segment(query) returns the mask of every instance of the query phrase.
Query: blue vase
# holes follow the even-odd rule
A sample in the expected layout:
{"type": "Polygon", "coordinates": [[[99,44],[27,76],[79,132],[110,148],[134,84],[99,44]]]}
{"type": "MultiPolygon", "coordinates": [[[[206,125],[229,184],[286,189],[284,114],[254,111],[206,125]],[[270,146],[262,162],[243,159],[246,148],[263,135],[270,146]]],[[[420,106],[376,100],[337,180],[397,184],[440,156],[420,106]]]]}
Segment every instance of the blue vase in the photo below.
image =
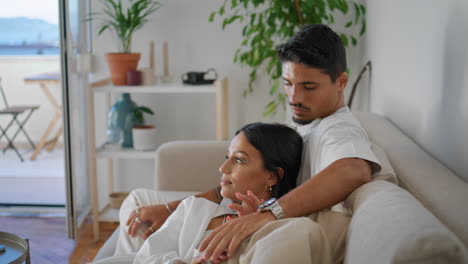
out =
{"type": "Polygon", "coordinates": [[[108,130],[113,131],[123,131],[123,138],[122,147],[127,148],[133,148],[132,129],[134,125],[141,125],[136,123],[133,111],[137,107],[136,103],[132,101],[129,93],[122,93],[120,100],[115,103],[110,109],[108,116],[108,130]]]}

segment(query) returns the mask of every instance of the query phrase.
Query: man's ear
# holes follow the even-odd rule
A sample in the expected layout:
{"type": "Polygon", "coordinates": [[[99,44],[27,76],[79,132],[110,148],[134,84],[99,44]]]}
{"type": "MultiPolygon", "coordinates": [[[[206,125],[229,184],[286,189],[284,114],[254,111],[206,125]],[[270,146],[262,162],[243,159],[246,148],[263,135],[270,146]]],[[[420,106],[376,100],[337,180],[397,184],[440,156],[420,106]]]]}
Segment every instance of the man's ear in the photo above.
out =
{"type": "Polygon", "coordinates": [[[342,72],[339,77],[338,76],[337,82],[339,86],[339,92],[342,93],[344,92],[345,87],[346,87],[349,80],[349,78],[346,72],[342,72]]]}

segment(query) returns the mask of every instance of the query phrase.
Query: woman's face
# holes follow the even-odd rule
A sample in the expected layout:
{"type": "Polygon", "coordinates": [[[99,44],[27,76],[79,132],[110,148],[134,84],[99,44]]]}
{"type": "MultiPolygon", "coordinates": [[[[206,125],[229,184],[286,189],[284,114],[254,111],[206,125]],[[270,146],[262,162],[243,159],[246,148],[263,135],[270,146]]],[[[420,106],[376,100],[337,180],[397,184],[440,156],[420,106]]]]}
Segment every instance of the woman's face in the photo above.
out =
{"type": "Polygon", "coordinates": [[[276,185],[276,178],[274,174],[264,168],[264,163],[262,155],[258,150],[249,143],[242,131],[232,139],[226,158],[226,160],[218,170],[222,173],[221,184],[221,195],[226,198],[233,200],[238,200],[234,193],[239,192],[245,195],[248,190],[252,191],[255,195],[261,199],[268,199],[272,195],[267,190],[266,185],[276,185]]]}

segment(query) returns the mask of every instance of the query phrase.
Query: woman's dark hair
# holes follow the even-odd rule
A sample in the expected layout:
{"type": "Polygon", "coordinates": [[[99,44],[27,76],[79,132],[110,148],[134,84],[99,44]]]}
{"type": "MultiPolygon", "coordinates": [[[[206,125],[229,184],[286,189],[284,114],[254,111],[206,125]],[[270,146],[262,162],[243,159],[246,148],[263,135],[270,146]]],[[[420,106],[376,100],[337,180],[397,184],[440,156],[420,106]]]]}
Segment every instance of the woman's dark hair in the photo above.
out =
{"type": "Polygon", "coordinates": [[[252,123],[246,125],[237,131],[236,135],[242,132],[245,136],[250,144],[256,148],[262,155],[265,169],[275,174],[277,179],[277,184],[273,187],[272,196],[278,198],[285,194],[296,187],[296,181],[299,171],[301,163],[302,149],[303,141],[301,136],[293,129],[287,126],[278,124],[256,123],[252,123]],[[285,172],[282,178],[278,173],[278,168],[282,168],[285,172]]]}
{"type": "Polygon", "coordinates": [[[279,58],[282,63],[286,61],[292,62],[298,64],[303,64],[310,67],[320,69],[330,76],[332,81],[335,82],[340,75],[342,73],[346,71],[346,55],[345,48],[341,39],[332,29],[325,25],[306,25],[285,43],[278,46],[277,51],[279,58]]]}

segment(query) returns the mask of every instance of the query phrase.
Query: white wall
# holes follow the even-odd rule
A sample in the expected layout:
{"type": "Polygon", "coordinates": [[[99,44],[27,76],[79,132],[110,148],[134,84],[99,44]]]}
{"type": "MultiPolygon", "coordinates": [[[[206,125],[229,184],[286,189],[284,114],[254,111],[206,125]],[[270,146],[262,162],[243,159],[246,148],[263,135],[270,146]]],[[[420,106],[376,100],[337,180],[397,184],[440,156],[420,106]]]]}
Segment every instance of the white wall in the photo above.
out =
{"type": "Polygon", "coordinates": [[[464,180],[468,181],[468,35],[468,0],[395,0],[391,1],[381,0],[374,0],[367,3],[368,18],[367,53],[364,59],[371,59],[373,63],[373,71],[370,101],[370,110],[384,115],[397,125],[424,149],[451,169],[464,180]]]}
{"type": "MultiPolygon", "coordinates": [[[[219,76],[227,76],[229,80],[229,130],[231,135],[244,124],[256,121],[273,122],[285,122],[287,114],[281,112],[272,118],[266,118],[262,116],[264,106],[273,99],[267,95],[270,85],[268,76],[259,76],[254,93],[245,98],[242,97],[243,89],[247,87],[249,70],[233,63],[233,56],[241,41],[241,24],[233,24],[227,27],[224,32],[221,28],[222,19],[217,18],[214,23],[209,23],[208,18],[211,12],[218,9],[221,4],[218,0],[175,0],[162,2],[164,6],[151,18],[149,23],[141,30],[134,35],[133,50],[142,53],[141,67],[148,67],[148,47],[151,40],[155,41],[156,49],[156,70],[159,76],[162,72],[162,44],[165,39],[169,44],[170,70],[175,80],[179,80],[180,75],[185,72],[195,70],[200,71],[215,67],[219,76]]],[[[157,113],[156,117],[147,119],[157,124],[160,141],[180,139],[214,139],[214,100],[212,96],[157,96],[151,95],[141,96],[136,95],[132,97],[139,103],[154,107],[157,113]]],[[[117,177],[116,182],[116,188],[122,190],[129,190],[140,187],[151,186],[153,182],[151,176],[153,172],[153,161],[119,161],[119,165],[115,169],[117,177]]],[[[103,59],[105,53],[117,50],[116,40],[108,33],[98,37],[94,36],[93,41],[93,52],[97,59],[95,76],[108,76],[107,66],[103,59]]],[[[354,48],[349,54],[349,62],[353,77],[357,72],[352,62],[356,62],[358,68],[361,67],[359,48],[354,48]]],[[[104,140],[105,120],[103,119],[97,123],[99,132],[98,141],[104,140]]],[[[101,118],[105,116],[107,111],[102,105],[102,97],[96,104],[98,114],[101,118]]],[[[93,11],[99,11],[100,7],[98,2],[93,2],[93,11]]],[[[100,162],[99,171],[100,176],[104,174],[104,164],[100,162]]],[[[101,177],[101,186],[106,186],[106,177],[101,177]]],[[[93,30],[97,31],[97,23],[93,23],[93,30]]]]}
{"type": "MultiPolygon", "coordinates": [[[[261,78],[254,94],[242,100],[242,91],[247,86],[249,70],[233,63],[233,56],[241,41],[241,25],[230,25],[224,32],[221,28],[222,20],[217,19],[215,23],[209,23],[208,18],[211,12],[220,7],[220,2],[216,0],[178,0],[176,1],[162,1],[163,7],[152,16],[149,23],[134,35],[133,46],[133,51],[142,52],[142,57],[139,67],[148,67],[149,42],[153,40],[156,46],[156,70],[158,75],[162,75],[162,41],[168,41],[169,49],[170,71],[174,80],[178,81],[182,73],[189,71],[203,71],[209,68],[215,68],[220,76],[227,76],[229,80],[229,131],[232,136],[234,131],[242,125],[250,122],[262,120],[267,121],[284,121],[285,115],[279,115],[272,119],[266,119],[262,117],[263,108],[271,99],[265,96],[269,88],[266,80],[261,78]]],[[[182,139],[215,139],[214,105],[214,96],[210,95],[185,96],[165,95],[136,95],[131,97],[138,103],[146,105],[155,109],[157,113],[154,118],[148,118],[148,122],[155,122],[158,127],[159,139],[163,141],[182,139]]],[[[152,187],[153,161],[120,161],[115,169],[116,175],[116,189],[129,190],[140,187],[152,187]]],[[[103,59],[105,53],[117,50],[116,40],[108,32],[98,37],[94,36],[93,41],[93,52],[97,59],[97,76],[108,76],[107,66],[103,59]]],[[[97,100],[96,105],[100,117],[105,116],[108,109],[104,109],[102,101],[97,100]]],[[[98,137],[98,141],[104,139],[105,119],[97,126],[101,133],[98,137]]],[[[99,171],[100,176],[104,174],[104,164],[100,162],[99,171]]],[[[97,1],[92,3],[94,11],[101,9],[97,1]]],[[[101,179],[102,186],[106,186],[106,179],[101,179]]],[[[93,28],[96,32],[98,23],[94,23],[93,28]]]]}

